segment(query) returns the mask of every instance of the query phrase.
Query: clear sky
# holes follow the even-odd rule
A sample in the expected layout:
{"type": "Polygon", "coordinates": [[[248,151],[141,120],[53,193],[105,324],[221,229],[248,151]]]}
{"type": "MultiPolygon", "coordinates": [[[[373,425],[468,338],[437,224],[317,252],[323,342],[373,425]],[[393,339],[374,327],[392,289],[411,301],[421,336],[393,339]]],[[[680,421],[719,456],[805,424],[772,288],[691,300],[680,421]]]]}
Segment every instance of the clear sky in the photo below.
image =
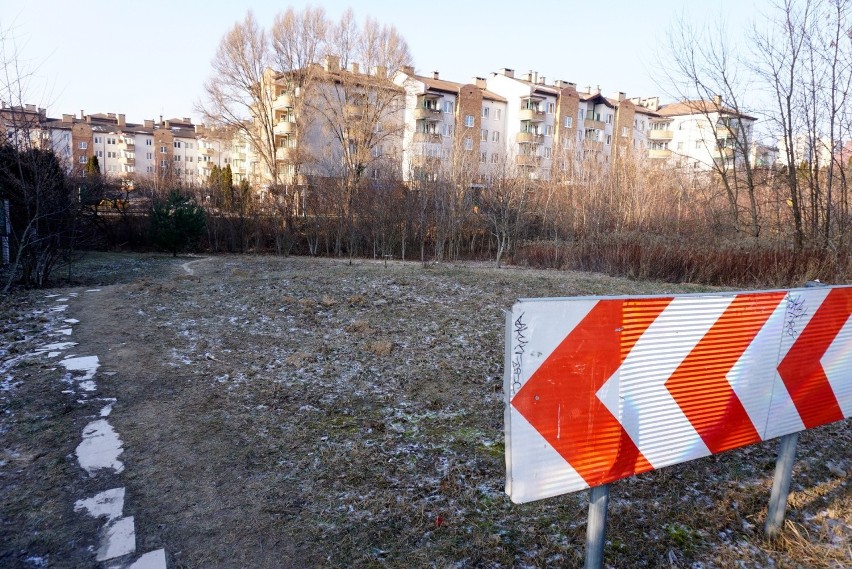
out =
{"type": "Polygon", "coordinates": [[[210,73],[210,64],[222,35],[251,8],[260,24],[270,26],[276,13],[291,5],[298,10],[307,5],[322,6],[335,21],[347,7],[352,7],[359,20],[368,15],[383,23],[394,24],[409,44],[419,74],[438,70],[442,78],[464,83],[507,66],[522,74],[532,69],[550,81],[560,79],[577,83],[579,87],[599,85],[605,95],[624,90],[630,96],[666,95],[667,87],[654,82],[656,62],[670,24],[681,15],[696,23],[711,23],[724,16],[733,37],[743,34],[767,0],[674,0],[636,1],[514,0],[418,2],[403,0],[292,2],[257,0],[250,3],[213,0],[148,0],[140,3],[111,0],[0,0],[0,30],[10,30],[22,63],[36,75],[28,87],[27,102],[48,108],[49,114],[110,112],[125,113],[129,122],[140,122],[145,118],[198,117],[192,108],[202,96],[202,84],[210,73]]]}

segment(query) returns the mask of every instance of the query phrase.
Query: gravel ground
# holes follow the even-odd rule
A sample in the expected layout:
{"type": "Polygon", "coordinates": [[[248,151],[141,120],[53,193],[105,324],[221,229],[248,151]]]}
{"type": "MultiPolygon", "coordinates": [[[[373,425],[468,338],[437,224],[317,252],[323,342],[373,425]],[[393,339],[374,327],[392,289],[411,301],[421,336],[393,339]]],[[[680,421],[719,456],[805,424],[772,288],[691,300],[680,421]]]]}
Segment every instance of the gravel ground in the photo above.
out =
{"type": "MultiPolygon", "coordinates": [[[[122,483],[127,489],[126,515],[135,516],[138,551],[165,548],[170,567],[582,567],[588,492],[514,506],[504,494],[503,397],[503,312],[519,297],[696,292],[707,288],[628,280],[582,273],[489,268],[478,264],[428,266],[299,258],[221,256],[207,259],[100,255],[77,266],[84,283],[116,283],[70,301],[66,315],[79,319],[72,339],[101,360],[100,389],[118,397],[110,419],[124,442],[122,483]]],[[[611,567],[846,567],[852,565],[852,500],[848,484],[852,461],[849,420],[806,432],[800,437],[787,525],[783,538],[771,543],[761,537],[777,445],[773,441],[613,483],[606,558],[611,567]]],[[[71,509],[84,476],[72,456],[87,416],[63,398],[59,373],[44,355],[25,357],[59,325],[45,309],[50,300],[41,292],[14,295],[2,300],[3,341],[14,349],[3,350],[0,434],[0,567],[92,567],[96,527],[71,509]]]]}

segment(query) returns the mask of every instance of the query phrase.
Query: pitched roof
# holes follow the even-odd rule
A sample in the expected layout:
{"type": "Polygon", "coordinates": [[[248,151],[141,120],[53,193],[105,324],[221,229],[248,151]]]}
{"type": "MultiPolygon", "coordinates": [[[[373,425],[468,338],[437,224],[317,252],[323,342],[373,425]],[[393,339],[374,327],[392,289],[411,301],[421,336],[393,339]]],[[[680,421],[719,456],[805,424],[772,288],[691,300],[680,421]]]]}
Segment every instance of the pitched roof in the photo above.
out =
{"type": "MultiPolygon", "coordinates": [[[[451,93],[458,94],[461,88],[464,84],[456,82],[433,78],[424,76],[414,75],[413,78],[425,84],[426,88],[451,93]]],[[[500,102],[507,102],[507,99],[486,89],[480,89],[484,99],[500,102]]]]}
{"type": "Polygon", "coordinates": [[[660,106],[657,111],[660,116],[667,117],[685,115],[712,113],[717,113],[733,115],[752,120],[756,120],[756,118],[738,112],[734,109],[712,101],[700,100],[687,100],[681,102],[665,104],[660,106]]]}

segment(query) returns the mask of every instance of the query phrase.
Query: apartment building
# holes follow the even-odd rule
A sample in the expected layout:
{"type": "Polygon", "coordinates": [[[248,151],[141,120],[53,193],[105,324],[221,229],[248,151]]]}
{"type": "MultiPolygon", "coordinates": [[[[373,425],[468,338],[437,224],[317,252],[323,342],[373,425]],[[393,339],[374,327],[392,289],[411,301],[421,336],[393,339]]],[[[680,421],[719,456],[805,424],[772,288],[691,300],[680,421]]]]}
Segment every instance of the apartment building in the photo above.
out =
{"type": "MultiPolygon", "coordinates": [[[[305,69],[267,76],[272,94],[273,129],[278,183],[298,188],[314,178],[349,179],[355,177],[371,179],[402,179],[402,165],[404,91],[391,80],[386,69],[382,67],[362,71],[356,62],[342,69],[338,57],[326,56],[322,62],[305,69]]],[[[266,183],[272,183],[272,174],[268,168],[258,168],[258,173],[266,183]]]]}
{"type": "Polygon", "coordinates": [[[756,119],[724,106],[721,97],[716,96],[711,101],[695,100],[660,105],[658,97],[634,100],[636,104],[649,110],[650,129],[647,134],[649,158],[663,161],[683,169],[698,171],[708,171],[719,165],[732,166],[735,162],[743,159],[743,154],[739,149],[745,141],[748,148],[752,147],[753,126],[756,119]]]}
{"type": "Polygon", "coordinates": [[[434,179],[442,172],[464,169],[480,180],[500,166],[505,136],[506,99],[486,89],[484,79],[476,78],[473,83],[461,83],[441,79],[437,70],[428,76],[417,75],[412,68],[406,67],[395,75],[394,82],[405,90],[403,118],[402,171],[404,180],[434,179]]]}

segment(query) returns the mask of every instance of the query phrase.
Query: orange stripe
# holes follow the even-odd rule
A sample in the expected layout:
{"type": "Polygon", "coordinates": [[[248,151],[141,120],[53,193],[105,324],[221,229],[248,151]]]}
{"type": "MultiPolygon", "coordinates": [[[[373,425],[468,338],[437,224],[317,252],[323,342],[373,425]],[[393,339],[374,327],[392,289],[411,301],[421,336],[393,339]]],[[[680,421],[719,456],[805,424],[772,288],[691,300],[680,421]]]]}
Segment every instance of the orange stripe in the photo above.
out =
{"type": "Polygon", "coordinates": [[[778,371],[787,389],[806,428],[812,428],[826,423],[842,420],[844,417],[820,361],[852,313],[852,288],[839,288],[831,290],[778,367],[778,371]]]}
{"type": "Polygon", "coordinates": [[[617,371],[635,341],[672,300],[672,298],[633,301],[615,300],[601,300],[567,336],[512,399],[512,404],[548,442],[583,478],[591,487],[653,469],[617,420],[597,397],[596,392],[617,371]]]}
{"type": "Polygon", "coordinates": [[[743,294],[737,296],[666,382],[666,387],[709,449],[713,454],[762,441],[746,411],[727,379],[727,374],[740,358],[785,296],[784,292],[771,293],[743,294]]]}

